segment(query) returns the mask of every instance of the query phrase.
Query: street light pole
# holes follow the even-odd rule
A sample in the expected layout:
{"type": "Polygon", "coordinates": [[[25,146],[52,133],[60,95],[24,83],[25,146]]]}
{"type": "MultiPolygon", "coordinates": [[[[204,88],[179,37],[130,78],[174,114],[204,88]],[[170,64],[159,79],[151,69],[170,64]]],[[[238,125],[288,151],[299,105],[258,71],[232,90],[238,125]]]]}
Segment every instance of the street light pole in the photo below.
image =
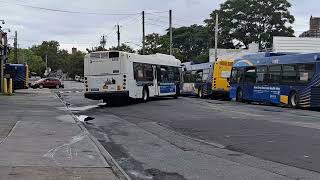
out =
{"type": "Polygon", "coordinates": [[[170,51],[169,49],[170,53],[168,54],[173,55],[173,44],[172,40],[173,42],[172,31],[172,10],[169,10],[169,24],[170,38],[170,51]]]}
{"type": "Polygon", "coordinates": [[[218,57],[218,35],[219,23],[218,25],[219,21],[219,15],[220,14],[216,13],[216,17],[215,28],[215,60],[213,61],[217,61],[218,57]]]}
{"type": "MultiPolygon", "coordinates": [[[[3,49],[1,49],[0,58],[0,78],[1,82],[0,89],[3,94],[4,90],[4,62],[6,58],[7,52],[7,34],[1,30],[1,26],[0,29],[0,44],[1,44],[3,49]]],[[[1,20],[4,25],[4,22],[5,21],[1,20]]]]}
{"type": "Polygon", "coordinates": [[[18,47],[17,40],[18,40],[17,37],[17,31],[15,31],[14,44],[14,62],[17,63],[18,63],[18,50],[17,45],[18,47]]]}

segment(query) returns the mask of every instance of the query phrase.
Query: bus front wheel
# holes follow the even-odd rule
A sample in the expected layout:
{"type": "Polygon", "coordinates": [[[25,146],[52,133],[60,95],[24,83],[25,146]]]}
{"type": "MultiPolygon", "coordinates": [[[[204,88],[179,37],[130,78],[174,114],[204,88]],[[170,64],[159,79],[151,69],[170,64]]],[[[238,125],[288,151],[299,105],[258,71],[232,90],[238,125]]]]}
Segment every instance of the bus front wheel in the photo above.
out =
{"type": "Polygon", "coordinates": [[[180,94],[180,89],[178,85],[176,87],[176,94],[174,95],[174,99],[177,99],[180,94]]]}
{"type": "Polygon", "coordinates": [[[238,89],[237,92],[236,101],[239,102],[243,102],[243,93],[242,89],[238,89]]]}
{"type": "Polygon", "coordinates": [[[297,108],[298,106],[298,94],[295,92],[291,92],[289,98],[289,106],[292,108],[297,108]]]}

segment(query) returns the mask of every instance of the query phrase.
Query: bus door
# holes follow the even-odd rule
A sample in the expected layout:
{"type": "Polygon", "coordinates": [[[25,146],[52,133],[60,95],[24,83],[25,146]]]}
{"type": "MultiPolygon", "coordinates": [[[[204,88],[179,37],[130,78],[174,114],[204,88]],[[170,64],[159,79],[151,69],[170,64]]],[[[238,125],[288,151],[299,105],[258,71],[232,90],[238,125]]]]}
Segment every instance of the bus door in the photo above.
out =
{"type": "Polygon", "coordinates": [[[154,93],[155,95],[159,95],[159,91],[158,80],[158,70],[156,65],[153,65],[153,77],[154,75],[153,79],[154,89],[154,93]]]}
{"type": "Polygon", "coordinates": [[[278,64],[279,65],[273,65],[269,66],[268,72],[269,76],[269,102],[274,103],[280,103],[280,86],[281,78],[282,66],[278,64]]]}
{"type": "Polygon", "coordinates": [[[243,82],[242,86],[243,90],[243,95],[244,99],[249,100],[253,100],[253,91],[256,80],[256,71],[255,67],[247,67],[249,68],[245,68],[245,71],[243,75],[243,82]]]}
{"type": "Polygon", "coordinates": [[[268,84],[269,75],[267,74],[268,70],[267,66],[258,66],[256,69],[257,74],[256,83],[253,90],[253,99],[256,101],[261,101],[266,102],[264,101],[269,101],[270,97],[270,87],[268,84]]]}

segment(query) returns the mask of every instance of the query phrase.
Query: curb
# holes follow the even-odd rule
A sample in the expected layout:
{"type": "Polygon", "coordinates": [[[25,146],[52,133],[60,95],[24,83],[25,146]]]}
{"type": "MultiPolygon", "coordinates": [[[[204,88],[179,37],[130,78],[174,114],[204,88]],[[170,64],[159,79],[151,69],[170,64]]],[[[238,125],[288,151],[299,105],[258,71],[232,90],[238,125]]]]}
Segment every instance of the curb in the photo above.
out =
{"type": "Polygon", "coordinates": [[[70,110],[69,108],[59,96],[55,93],[54,93],[55,95],[61,102],[66,108],[68,113],[72,116],[76,123],[82,131],[86,134],[87,134],[90,139],[95,145],[98,149],[99,151],[110,166],[111,167],[113,171],[120,180],[131,180],[130,176],[125,172],[111,155],[103,146],[95,137],[91,135],[84,125],[79,120],[70,110]]]}

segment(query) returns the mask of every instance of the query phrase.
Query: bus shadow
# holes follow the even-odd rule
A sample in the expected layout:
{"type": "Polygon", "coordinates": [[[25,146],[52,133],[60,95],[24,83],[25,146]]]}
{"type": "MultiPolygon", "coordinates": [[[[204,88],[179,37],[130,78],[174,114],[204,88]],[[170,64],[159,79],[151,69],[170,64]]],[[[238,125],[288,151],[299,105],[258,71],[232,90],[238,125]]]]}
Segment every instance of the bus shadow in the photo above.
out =
{"type": "Polygon", "coordinates": [[[150,103],[160,101],[178,100],[180,98],[176,99],[172,97],[151,97],[153,98],[148,98],[150,99],[146,102],[142,101],[144,100],[136,99],[114,100],[114,101],[107,103],[102,103],[98,105],[100,109],[101,108],[110,108],[123,107],[137,105],[147,104],[150,103]]]}

